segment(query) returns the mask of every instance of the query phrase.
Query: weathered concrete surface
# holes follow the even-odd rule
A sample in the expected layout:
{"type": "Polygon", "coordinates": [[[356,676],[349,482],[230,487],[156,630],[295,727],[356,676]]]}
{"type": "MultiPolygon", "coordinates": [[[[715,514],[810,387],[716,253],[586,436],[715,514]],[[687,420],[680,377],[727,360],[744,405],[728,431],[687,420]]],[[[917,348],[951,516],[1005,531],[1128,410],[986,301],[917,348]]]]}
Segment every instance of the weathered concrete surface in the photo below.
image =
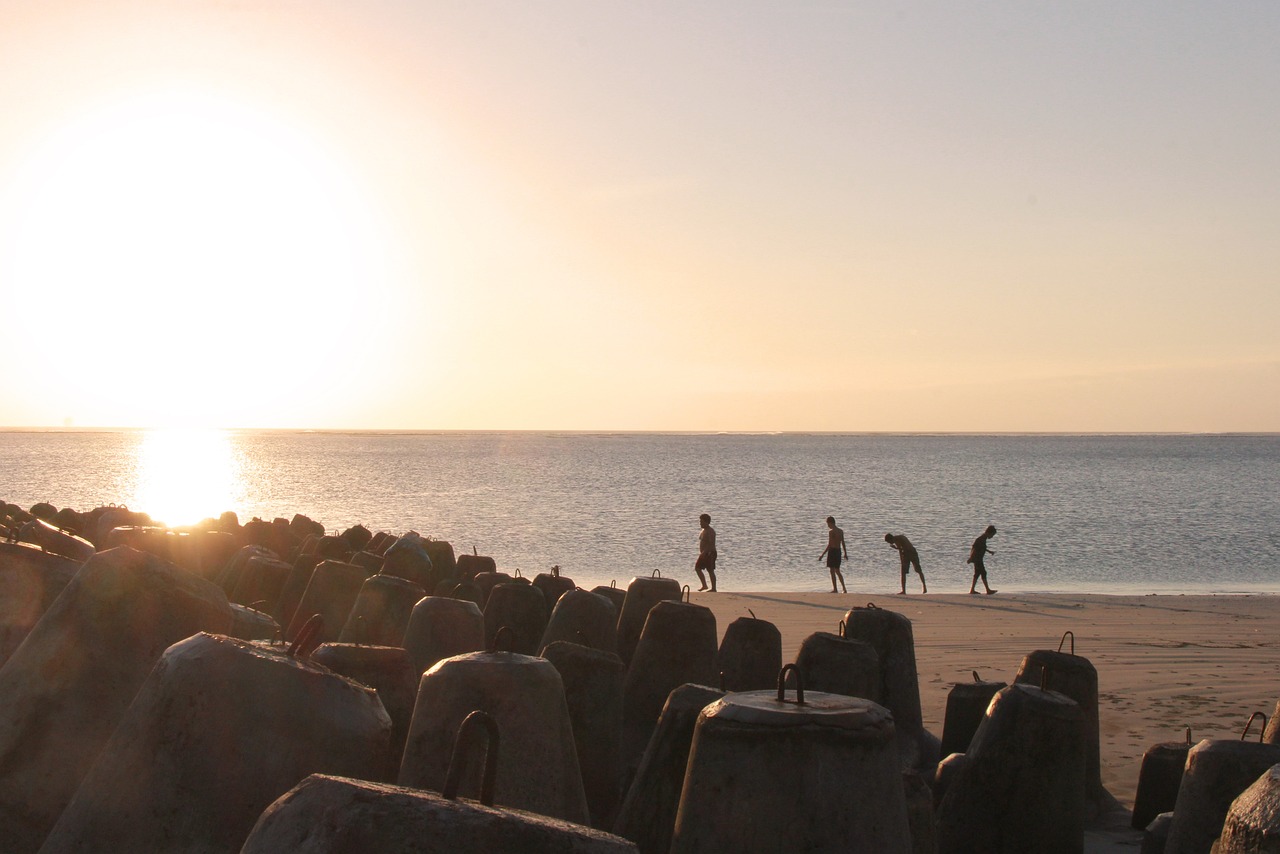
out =
{"type": "Polygon", "coordinates": [[[1280,745],[1234,740],[1206,740],[1200,742],[1189,751],[1183,776],[1180,785],[1166,849],[1167,854],[1207,854],[1220,834],[1231,803],[1273,765],[1280,762],[1280,745]]]}
{"type": "Polygon", "coordinates": [[[716,668],[721,675],[725,689],[729,691],[765,690],[775,685],[778,673],[782,666],[782,643],[781,634],[777,627],[769,621],[750,617],[741,617],[728,624],[717,653],[716,668]]]}
{"type": "Polygon", "coordinates": [[[150,554],[123,547],[97,554],[84,565],[0,672],[0,817],[0,836],[10,853],[36,850],[84,778],[153,666],[168,646],[201,631],[226,632],[231,624],[231,609],[217,586],[178,569],[150,554]]]}
{"type": "Polygon", "coordinates": [[[883,689],[879,656],[874,647],[866,642],[844,638],[832,633],[816,632],[805,638],[797,654],[796,664],[802,675],[806,689],[868,699],[878,703],[882,699],[883,689]]]}
{"type": "Polygon", "coordinates": [[[583,645],[608,653],[617,653],[616,623],[618,614],[613,604],[608,598],[580,589],[575,589],[563,593],[555,604],[538,648],[545,649],[549,644],[560,641],[583,645]]]}
{"type": "Polygon", "coordinates": [[[391,646],[402,646],[409,618],[417,602],[426,596],[425,590],[418,584],[398,576],[381,574],[370,577],[364,582],[339,636],[339,642],[346,643],[391,646]]]}
{"type": "Polygon", "coordinates": [[[512,650],[527,655],[536,655],[548,621],[548,611],[544,595],[530,584],[520,583],[500,583],[492,587],[484,607],[486,646],[492,650],[498,630],[506,627],[512,631],[512,650]]]}
{"type": "Polygon", "coordinates": [[[635,577],[629,584],[619,616],[617,628],[618,655],[629,666],[650,611],[659,601],[679,601],[681,597],[681,587],[675,579],[658,577],[635,577]]]}
{"type": "Polygon", "coordinates": [[[627,854],[637,849],[626,841],[590,828],[518,810],[489,808],[470,801],[445,799],[430,792],[357,780],[313,775],[277,800],[262,814],[240,854],[363,854],[367,852],[396,852],[400,854],[460,854],[464,852],[509,852],[523,854],[627,854]]]}
{"type": "Polygon", "coordinates": [[[485,646],[485,634],[484,617],[479,607],[472,601],[442,596],[428,596],[418,601],[412,609],[403,644],[408,651],[416,673],[420,675],[440,660],[461,654],[483,650],[485,646]]]}
{"type": "Polygon", "coordinates": [[[414,667],[406,650],[399,647],[327,643],[317,648],[311,656],[312,661],[375,690],[392,722],[392,728],[387,767],[379,779],[391,782],[396,779],[405,741],[413,714],[420,673],[414,667]]]}
{"type": "Polygon", "coordinates": [[[364,569],[353,564],[326,560],[315,567],[307,587],[286,630],[286,639],[292,640],[314,614],[320,614],[325,623],[320,638],[322,642],[337,641],[368,574],[364,569]]]}
{"type": "Polygon", "coordinates": [[[315,664],[287,656],[284,646],[270,646],[202,633],[171,646],[159,660],[89,774],[40,849],[48,854],[68,851],[237,853],[261,813],[270,803],[312,772],[361,777],[377,776],[385,769],[391,722],[373,690],[315,664]]]}
{"type": "Polygon", "coordinates": [[[1086,764],[1086,791],[1090,799],[1097,800],[1108,796],[1101,782],[1100,747],[1100,731],[1098,705],[1098,677],[1096,669],[1086,657],[1052,650],[1035,650],[1025,656],[1015,676],[1014,682],[1040,686],[1064,694],[1077,702],[1084,713],[1086,730],[1085,756],[1086,764]]]}
{"type": "Polygon", "coordinates": [[[1275,854],[1280,851],[1280,765],[1275,765],[1262,774],[1254,783],[1233,801],[1226,818],[1221,836],[1213,848],[1214,854],[1275,854]]]}
{"type": "Polygon", "coordinates": [[[81,563],[59,555],[46,553],[32,545],[0,542],[0,667],[8,660],[80,568],[81,563]]]}

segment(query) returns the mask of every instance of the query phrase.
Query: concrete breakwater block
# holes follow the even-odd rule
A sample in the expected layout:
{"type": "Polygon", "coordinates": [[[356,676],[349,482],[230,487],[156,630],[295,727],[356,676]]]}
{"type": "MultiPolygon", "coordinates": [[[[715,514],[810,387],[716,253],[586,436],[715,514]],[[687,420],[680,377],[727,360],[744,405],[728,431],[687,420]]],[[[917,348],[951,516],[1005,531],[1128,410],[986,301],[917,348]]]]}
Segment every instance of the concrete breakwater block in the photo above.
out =
{"type": "Polygon", "coordinates": [[[272,615],[282,627],[289,627],[315,568],[325,558],[316,552],[300,554],[295,560],[272,615]]]}
{"type": "Polygon", "coordinates": [[[1085,750],[1087,795],[1094,801],[1106,795],[1101,782],[1100,767],[1100,734],[1098,704],[1098,678],[1096,669],[1087,658],[1070,653],[1052,650],[1035,650],[1024,657],[1014,678],[1014,682],[1040,686],[1064,694],[1077,702],[1085,715],[1086,737],[1085,750]]]}
{"type": "Polygon", "coordinates": [[[89,774],[47,838],[41,851],[164,851],[237,852],[264,808],[310,773],[322,772],[357,777],[377,776],[385,769],[392,724],[373,690],[312,663],[289,656],[285,646],[266,646],[202,632],[172,646],[160,658],[89,774]]]}
{"type": "Polygon", "coordinates": [[[1189,751],[1173,814],[1166,850],[1170,854],[1207,854],[1222,831],[1231,803],[1273,765],[1280,763],[1280,745],[1234,740],[1206,740],[1200,742],[1189,751]]]}
{"type": "Polygon", "coordinates": [[[1256,854],[1280,851],[1280,764],[1271,767],[1233,801],[1226,818],[1221,836],[1213,848],[1214,854],[1256,854]]]}
{"type": "Polygon", "coordinates": [[[531,582],[533,586],[542,592],[546,601],[548,612],[553,611],[561,596],[577,587],[571,579],[561,575],[559,567],[554,565],[549,572],[538,573],[531,582]]]}
{"type": "Polygon", "coordinates": [[[250,605],[268,613],[274,612],[277,607],[284,588],[293,568],[292,564],[275,558],[261,555],[253,555],[246,560],[241,575],[229,598],[233,602],[244,605],[250,605]]]}
{"type": "Polygon", "coordinates": [[[231,609],[218,586],[177,569],[149,554],[124,547],[99,553],[85,563],[0,672],[0,836],[7,852],[35,851],[78,788],[158,658],[170,645],[199,631],[226,632],[231,624],[231,609]]]}
{"type": "Polygon", "coordinates": [[[218,575],[217,582],[226,596],[230,599],[245,571],[249,560],[256,557],[274,560],[279,556],[266,547],[250,544],[236,550],[218,575]]]}
{"type": "Polygon", "coordinates": [[[709,608],[688,603],[663,600],[657,603],[650,611],[624,681],[622,751],[624,774],[636,767],[649,741],[668,696],[673,689],[685,683],[718,685],[715,663],[718,638],[714,613],[709,608]]]}
{"type": "Polygon", "coordinates": [[[908,815],[896,749],[893,719],[887,709],[865,699],[808,691],[780,700],[776,691],[731,693],[702,711],[697,722],[671,845],[671,853],[727,851],[877,852],[881,854],[907,854],[911,849],[908,815]]]}
{"type": "Polygon", "coordinates": [[[674,579],[661,577],[655,573],[654,577],[634,577],[628,585],[617,627],[618,654],[629,667],[650,610],[661,601],[680,601],[682,594],[680,584],[674,579]]]}
{"type": "Polygon", "coordinates": [[[929,785],[920,773],[911,770],[902,772],[902,782],[907,809],[912,854],[937,854],[937,837],[933,793],[929,785]]]}
{"type": "Polygon", "coordinates": [[[580,589],[564,592],[555,604],[539,645],[540,650],[555,642],[563,641],[586,646],[608,653],[616,653],[617,647],[616,627],[617,621],[617,610],[608,598],[580,589]]]}
{"type": "Polygon", "coordinates": [[[883,687],[879,657],[874,647],[865,642],[843,638],[833,633],[819,632],[810,635],[803,641],[797,654],[796,663],[807,688],[816,691],[863,698],[878,702],[882,699],[883,687]]]}
{"type": "Polygon", "coordinates": [[[0,542],[0,667],[8,660],[80,568],[80,562],[58,555],[46,553],[33,545],[0,542]]]}
{"type": "Polygon", "coordinates": [[[975,671],[973,681],[955,683],[948,694],[941,745],[941,755],[945,757],[953,753],[963,753],[967,750],[973,735],[984,718],[989,704],[996,694],[1008,685],[1004,682],[992,682],[979,680],[975,671]]]}
{"type": "MultiPolygon", "coordinates": [[[[496,774],[495,803],[583,824],[589,819],[563,683],[555,667],[547,660],[510,652],[480,652],[442,659],[422,676],[397,783],[442,792],[446,780],[455,734],[463,720],[474,710],[483,710],[495,719],[501,731],[503,746],[496,774]]],[[[479,790],[479,769],[470,768],[463,784],[469,792],[479,790]]]]}
{"type": "Polygon", "coordinates": [[[622,702],[625,668],[617,654],[574,643],[557,641],[543,649],[542,656],[554,666],[562,679],[580,769],[592,826],[604,829],[611,827],[621,796],[620,736],[622,725],[622,702]]]}
{"type": "Polygon", "coordinates": [[[877,653],[880,664],[881,681],[880,702],[892,713],[895,726],[900,733],[918,733],[923,731],[923,727],[912,625],[910,619],[901,614],[871,605],[851,609],[845,615],[842,636],[847,639],[861,641],[870,645],[877,653]]]}
{"type": "Polygon", "coordinates": [[[773,623],[753,617],[741,617],[728,624],[717,653],[716,669],[723,680],[724,688],[729,691],[765,690],[775,684],[777,674],[782,666],[781,633],[773,623]]]}
{"type": "Polygon", "coordinates": [[[410,615],[417,602],[426,596],[425,590],[417,584],[398,576],[379,574],[365,580],[339,636],[339,642],[346,643],[401,647],[410,615]]]}
{"type": "Polygon", "coordinates": [[[938,851],[944,854],[981,851],[996,854],[1021,854],[1033,851],[1048,854],[1078,854],[1083,851],[1085,807],[1084,714],[1076,702],[1062,694],[1017,683],[996,694],[953,779],[949,782],[938,812],[938,851]]]}
{"type": "Polygon", "coordinates": [[[399,647],[328,643],[320,646],[311,654],[310,660],[375,690],[392,723],[387,766],[380,779],[390,782],[396,778],[405,741],[413,715],[420,673],[414,667],[406,650],[399,647]]]}
{"type": "Polygon", "coordinates": [[[248,606],[232,603],[230,607],[232,612],[232,622],[227,634],[232,637],[244,640],[258,640],[265,641],[280,640],[281,630],[278,623],[268,615],[248,606]]]}
{"type": "Polygon", "coordinates": [[[669,851],[697,718],[703,709],[725,696],[725,692],[701,685],[684,684],[673,690],[666,701],[653,735],[644,753],[615,821],[614,832],[636,843],[642,854],[665,854],[669,851]]]}
{"type": "Polygon", "coordinates": [[[548,624],[548,611],[544,594],[529,584],[509,582],[495,585],[490,592],[484,610],[486,638],[486,647],[492,648],[499,630],[505,627],[510,628],[512,635],[512,650],[525,655],[536,655],[540,648],[540,642],[548,624]]]}
{"type": "Polygon", "coordinates": [[[1174,809],[1188,754],[1192,747],[1189,728],[1188,739],[1182,742],[1167,742],[1154,745],[1145,751],[1142,759],[1130,825],[1136,829],[1144,829],[1159,813],[1170,812],[1174,809]]]}
{"type": "Polygon", "coordinates": [[[617,587],[615,581],[611,581],[610,586],[599,585],[593,588],[590,592],[603,596],[611,601],[620,617],[625,601],[626,591],[617,587]]]}
{"type": "Polygon", "coordinates": [[[358,852],[398,852],[402,854],[458,854],[462,852],[519,852],[523,854],[627,854],[637,849],[626,841],[591,828],[519,810],[499,809],[468,801],[447,799],[430,792],[339,777],[313,775],[302,781],[264,811],[242,849],[240,854],[354,854],[358,852]]]}
{"type": "Polygon", "coordinates": [[[368,575],[364,569],[353,564],[326,560],[316,566],[286,632],[286,640],[292,640],[313,615],[320,614],[325,624],[319,638],[320,642],[336,642],[368,575]]]}
{"type": "Polygon", "coordinates": [[[485,649],[485,630],[483,614],[474,602],[442,596],[426,596],[414,604],[405,633],[404,645],[410,656],[415,672],[419,675],[444,658],[485,649]]]}
{"type": "Polygon", "coordinates": [[[97,551],[93,544],[71,532],[63,530],[39,518],[34,518],[19,528],[19,540],[36,546],[43,551],[54,554],[82,563],[94,555],[97,551]]]}
{"type": "Polygon", "coordinates": [[[425,547],[426,543],[416,532],[408,532],[398,538],[393,538],[388,542],[384,554],[382,573],[399,577],[412,582],[427,590],[432,589],[442,576],[436,572],[432,560],[425,547]]]}

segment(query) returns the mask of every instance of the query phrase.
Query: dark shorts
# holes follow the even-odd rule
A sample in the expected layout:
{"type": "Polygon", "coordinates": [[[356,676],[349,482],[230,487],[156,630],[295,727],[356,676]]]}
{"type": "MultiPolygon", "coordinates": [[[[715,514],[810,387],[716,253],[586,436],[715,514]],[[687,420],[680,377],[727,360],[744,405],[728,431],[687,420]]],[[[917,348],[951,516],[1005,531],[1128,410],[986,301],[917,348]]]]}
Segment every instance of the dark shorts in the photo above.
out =
{"type": "Polygon", "coordinates": [[[986,573],[984,561],[982,556],[971,561],[974,569],[974,574],[975,578],[980,577],[985,577],[986,573]]]}
{"type": "Polygon", "coordinates": [[[913,564],[917,573],[921,573],[919,558],[917,552],[900,552],[901,574],[906,575],[910,570],[913,564]]]}
{"type": "Polygon", "coordinates": [[[837,549],[832,549],[827,551],[826,560],[826,564],[829,569],[840,569],[842,558],[841,552],[837,549]]]}
{"type": "Polygon", "coordinates": [[[695,563],[695,569],[704,569],[710,571],[714,571],[716,567],[717,554],[713,552],[710,554],[700,554],[695,563]]]}

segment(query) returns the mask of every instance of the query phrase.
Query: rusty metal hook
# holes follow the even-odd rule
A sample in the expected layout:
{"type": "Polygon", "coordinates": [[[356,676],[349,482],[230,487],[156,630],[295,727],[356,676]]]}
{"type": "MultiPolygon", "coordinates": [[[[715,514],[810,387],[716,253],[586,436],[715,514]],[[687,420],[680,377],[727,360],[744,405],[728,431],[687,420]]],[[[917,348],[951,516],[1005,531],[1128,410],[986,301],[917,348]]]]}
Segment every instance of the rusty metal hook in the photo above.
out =
{"type": "Polygon", "coordinates": [[[560,577],[560,569],[559,565],[553,565],[551,568],[550,573],[553,578],[557,578],[560,577]]]}
{"type": "Polygon", "coordinates": [[[1191,745],[1192,743],[1192,731],[1190,726],[1185,726],[1185,736],[1186,744],[1191,745]]]}
{"type": "Polygon", "coordinates": [[[617,583],[616,584],[616,579],[612,579],[610,585],[611,588],[616,589],[617,583]]]}
{"type": "Polygon", "coordinates": [[[846,632],[847,628],[846,620],[841,619],[838,624],[838,636],[842,638],[846,638],[847,636],[846,632]]]}
{"type": "Polygon", "coordinates": [[[1063,644],[1065,643],[1068,636],[1070,636],[1071,640],[1070,654],[1074,656],[1074,633],[1068,629],[1063,635],[1057,651],[1061,653],[1063,644]]]}
{"type": "Polygon", "coordinates": [[[492,646],[489,652],[505,652],[510,653],[514,652],[515,638],[515,633],[511,626],[507,625],[503,625],[497,629],[495,633],[492,646]]]}
{"type": "Polygon", "coordinates": [[[974,683],[982,682],[977,671],[971,671],[974,683]]]}
{"type": "Polygon", "coordinates": [[[490,714],[481,710],[474,710],[467,715],[460,725],[455,736],[453,749],[444,787],[441,793],[447,800],[455,801],[465,768],[467,756],[466,747],[471,730],[482,726],[487,735],[485,758],[479,801],[484,806],[493,806],[500,735],[498,724],[490,714]]]}
{"type": "Polygon", "coordinates": [[[878,605],[877,607],[873,602],[868,602],[866,608],[874,610],[878,609],[878,605]]]}
{"type": "Polygon", "coordinates": [[[777,701],[786,703],[785,692],[786,679],[789,673],[794,673],[796,686],[796,704],[805,705],[803,678],[802,673],[795,663],[790,663],[783,666],[780,671],[777,682],[777,701]]]}
{"type": "Polygon", "coordinates": [[[1047,686],[1048,684],[1048,676],[1051,669],[1046,665],[1042,664],[1041,667],[1040,690],[1049,690],[1047,686]]]}
{"type": "Polygon", "coordinates": [[[754,613],[753,609],[748,608],[748,613],[751,615],[752,619],[758,619],[754,613]]]}
{"type": "Polygon", "coordinates": [[[651,574],[651,578],[660,578],[662,577],[660,569],[654,569],[651,574]]]}
{"type": "Polygon", "coordinates": [[[690,585],[684,585],[681,592],[681,601],[688,603],[691,597],[691,589],[690,585]]]}
{"type": "Polygon", "coordinates": [[[264,606],[268,603],[266,599],[260,599],[250,603],[246,606],[250,609],[262,613],[260,606],[264,606]]]}
{"type": "Polygon", "coordinates": [[[719,689],[723,692],[727,690],[726,685],[725,673],[722,669],[719,673],[719,689]]]}
{"type": "Polygon", "coordinates": [[[522,574],[520,568],[517,567],[514,571],[513,578],[521,578],[522,574]]]}
{"type": "Polygon", "coordinates": [[[286,653],[291,657],[308,658],[320,642],[320,634],[324,626],[324,618],[317,612],[305,623],[286,653]]]}
{"type": "Polygon", "coordinates": [[[1243,741],[1246,737],[1253,722],[1256,718],[1261,717],[1262,721],[1262,730],[1260,730],[1258,739],[1261,744],[1264,735],[1267,722],[1267,716],[1262,712],[1255,712],[1251,714],[1239,740],[1243,741]]]}

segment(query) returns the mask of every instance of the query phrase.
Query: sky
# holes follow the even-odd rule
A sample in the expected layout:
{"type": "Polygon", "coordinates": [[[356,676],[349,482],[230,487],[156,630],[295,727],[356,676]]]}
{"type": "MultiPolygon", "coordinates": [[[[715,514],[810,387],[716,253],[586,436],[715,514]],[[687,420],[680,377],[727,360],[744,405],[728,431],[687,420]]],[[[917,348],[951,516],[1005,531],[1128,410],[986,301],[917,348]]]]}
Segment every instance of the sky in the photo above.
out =
{"type": "Polygon", "coordinates": [[[763,431],[1280,431],[1280,5],[1263,2],[1023,2],[693,3],[267,0],[0,0],[0,350],[5,364],[0,426],[763,431]]]}

